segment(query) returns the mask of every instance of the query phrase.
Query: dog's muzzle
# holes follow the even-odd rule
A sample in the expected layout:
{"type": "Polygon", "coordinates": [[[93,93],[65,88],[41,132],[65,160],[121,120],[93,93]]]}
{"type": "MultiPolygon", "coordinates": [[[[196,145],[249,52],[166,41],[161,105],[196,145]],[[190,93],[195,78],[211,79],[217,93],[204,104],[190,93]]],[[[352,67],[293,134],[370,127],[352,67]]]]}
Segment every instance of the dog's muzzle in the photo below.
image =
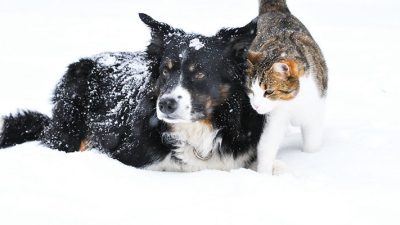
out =
{"type": "Polygon", "coordinates": [[[178,107],[178,103],[175,99],[171,98],[164,98],[160,100],[158,104],[159,109],[163,114],[168,115],[172,114],[176,111],[178,107]]]}
{"type": "Polygon", "coordinates": [[[179,86],[169,93],[162,95],[159,99],[157,103],[157,117],[161,120],[165,121],[169,123],[185,123],[192,122],[191,109],[192,109],[191,102],[191,96],[188,90],[185,89],[179,86]]]}

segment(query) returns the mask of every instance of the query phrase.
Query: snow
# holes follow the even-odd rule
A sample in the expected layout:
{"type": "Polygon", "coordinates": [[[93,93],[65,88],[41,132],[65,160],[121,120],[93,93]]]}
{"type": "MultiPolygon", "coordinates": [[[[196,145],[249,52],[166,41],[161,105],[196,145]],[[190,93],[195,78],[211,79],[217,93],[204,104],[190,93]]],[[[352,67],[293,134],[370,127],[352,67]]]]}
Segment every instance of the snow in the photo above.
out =
{"type": "Polygon", "coordinates": [[[191,40],[189,44],[189,47],[196,49],[194,50],[199,50],[204,47],[204,43],[203,43],[197,38],[195,38],[191,40]]]}
{"type": "Polygon", "coordinates": [[[103,53],[102,55],[101,53],[100,58],[98,61],[99,64],[103,66],[113,66],[117,63],[117,59],[113,56],[108,56],[102,57],[103,53]]]}
{"type": "MultiPolygon", "coordinates": [[[[297,129],[289,131],[278,157],[288,165],[292,174],[276,177],[270,177],[245,169],[228,172],[208,171],[193,173],[162,173],[138,170],[124,165],[97,152],[89,152],[68,154],[51,150],[34,143],[29,143],[0,151],[0,224],[75,224],[217,224],[251,224],[300,225],[304,224],[363,225],[400,224],[398,204],[400,200],[400,152],[397,142],[400,136],[400,109],[398,105],[400,76],[395,68],[400,47],[397,43],[400,37],[399,2],[392,0],[375,1],[369,0],[324,0],[288,0],[291,11],[305,23],[324,51],[330,71],[330,82],[324,146],[320,153],[310,154],[301,152],[301,136],[297,129]]],[[[220,28],[246,25],[257,13],[257,1],[222,0],[193,1],[189,5],[177,0],[131,1],[90,0],[52,1],[48,0],[26,1],[0,0],[0,26],[2,30],[0,38],[0,114],[4,115],[19,109],[33,109],[49,114],[51,110],[49,100],[56,84],[70,62],[105,51],[132,51],[143,50],[149,40],[149,31],[139,20],[135,12],[146,12],[155,18],[186,30],[212,35],[220,28]]]]}

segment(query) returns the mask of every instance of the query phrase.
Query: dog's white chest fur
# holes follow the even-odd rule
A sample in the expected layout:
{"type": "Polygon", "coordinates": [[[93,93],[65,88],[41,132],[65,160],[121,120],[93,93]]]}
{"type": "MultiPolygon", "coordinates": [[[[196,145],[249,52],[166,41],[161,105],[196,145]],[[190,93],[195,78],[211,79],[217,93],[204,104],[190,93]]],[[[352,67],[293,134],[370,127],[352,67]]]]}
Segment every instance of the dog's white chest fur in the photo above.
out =
{"type": "Polygon", "coordinates": [[[147,167],[146,169],[158,171],[192,172],[207,169],[228,170],[240,168],[244,167],[253,156],[249,154],[235,158],[230,154],[221,154],[220,149],[222,139],[217,136],[218,130],[213,129],[210,125],[199,122],[193,123],[173,124],[173,131],[169,135],[179,141],[176,148],[163,160],[147,167]]]}

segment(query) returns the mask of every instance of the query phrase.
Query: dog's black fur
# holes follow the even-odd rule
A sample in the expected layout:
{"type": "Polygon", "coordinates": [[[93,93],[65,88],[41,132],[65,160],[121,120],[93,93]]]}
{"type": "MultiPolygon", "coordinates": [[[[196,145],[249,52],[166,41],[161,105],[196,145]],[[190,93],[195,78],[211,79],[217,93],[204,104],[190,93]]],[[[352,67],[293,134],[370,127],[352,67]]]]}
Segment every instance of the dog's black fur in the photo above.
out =
{"type": "MultiPolygon", "coordinates": [[[[186,163],[173,155],[174,151],[186,140],[178,140],[169,135],[176,125],[158,119],[156,111],[158,98],[176,84],[175,74],[183,74],[183,85],[191,92],[195,106],[192,111],[198,116],[190,122],[206,125],[216,132],[215,140],[219,139],[220,143],[214,153],[219,158],[230,156],[236,159],[246,155],[250,156],[239,166],[247,167],[256,159],[256,147],[262,131],[262,117],[253,111],[249,103],[244,85],[245,79],[245,54],[256,33],[256,22],[252,22],[245,27],[234,29],[223,29],[212,37],[191,34],[156,21],[144,14],[139,14],[142,21],[150,27],[152,35],[151,42],[145,53],[108,53],[84,59],[70,65],[66,73],[56,88],[53,100],[54,106],[52,118],[29,111],[13,116],[5,117],[3,131],[0,137],[0,148],[8,147],[28,141],[39,140],[47,146],[66,152],[74,152],[80,150],[83,140],[89,140],[90,146],[101,150],[125,164],[140,168],[147,168],[169,158],[179,164],[186,163]],[[205,46],[197,51],[189,47],[189,42],[195,38],[200,39],[205,46]],[[201,80],[192,79],[198,69],[207,75],[201,80]],[[167,60],[174,62],[174,68],[167,68],[169,75],[164,77],[167,60]],[[196,71],[186,71],[186,65],[196,65],[196,71]],[[181,53],[186,54],[183,60],[181,53]]],[[[223,166],[218,168],[231,169],[223,166]]]]}

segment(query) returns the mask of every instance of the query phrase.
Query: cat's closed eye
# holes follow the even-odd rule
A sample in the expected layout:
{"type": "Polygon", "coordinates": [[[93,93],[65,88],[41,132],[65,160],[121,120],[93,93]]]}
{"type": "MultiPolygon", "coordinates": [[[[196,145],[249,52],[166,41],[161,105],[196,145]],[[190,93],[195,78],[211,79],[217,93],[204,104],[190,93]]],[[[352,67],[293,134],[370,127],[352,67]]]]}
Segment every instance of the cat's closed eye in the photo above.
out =
{"type": "Polygon", "coordinates": [[[264,94],[264,97],[271,95],[276,91],[272,90],[266,90],[264,94]]]}

